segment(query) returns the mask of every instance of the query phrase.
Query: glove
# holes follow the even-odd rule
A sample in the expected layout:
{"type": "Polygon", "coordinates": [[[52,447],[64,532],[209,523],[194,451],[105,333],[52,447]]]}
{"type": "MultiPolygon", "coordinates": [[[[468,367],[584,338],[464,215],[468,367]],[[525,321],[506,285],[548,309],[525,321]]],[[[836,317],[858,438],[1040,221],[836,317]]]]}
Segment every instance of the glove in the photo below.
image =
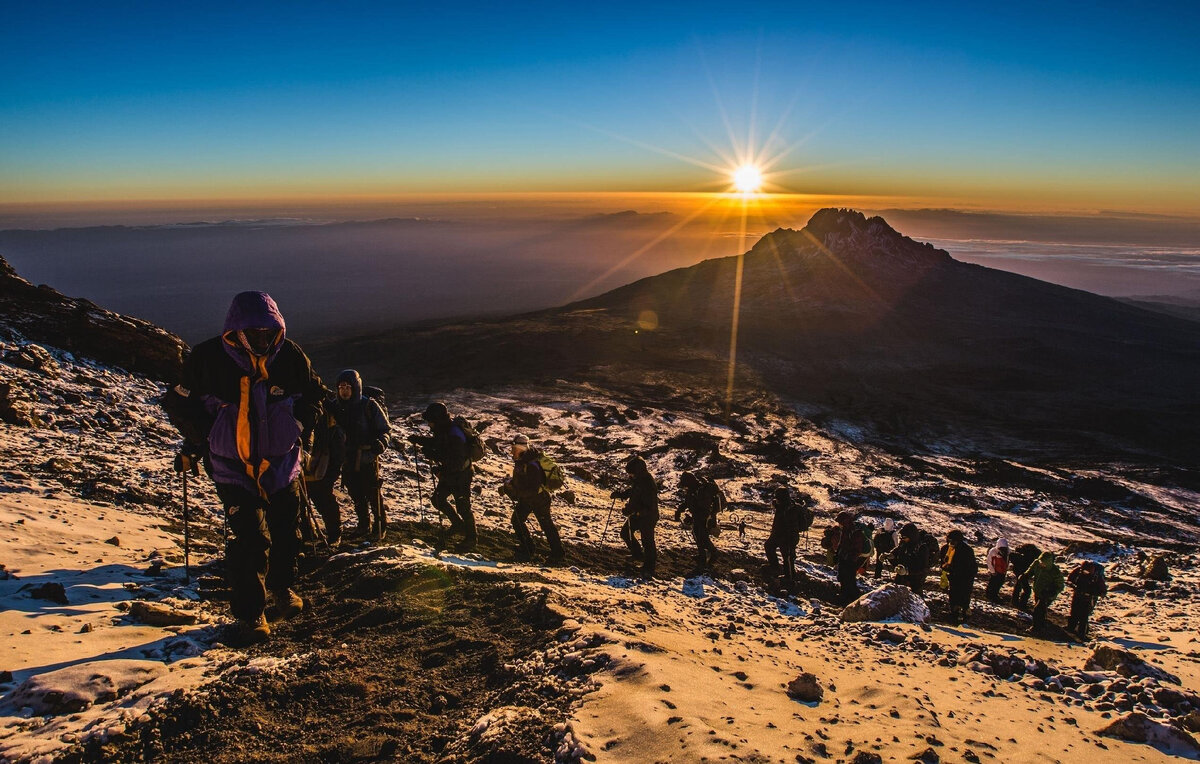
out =
{"type": "Polygon", "coordinates": [[[380,440],[373,444],[370,448],[371,453],[376,456],[380,456],[386,450],[387,446],[386,441],[380,440]]]}
{"type": "Polygon", "coordinates": [[[621,498],[621,491],[619,490],[615,490],[610,493],[610,498],[615,499],[621,498]]]}
{"type": "Polygon", "coordinates": [[[424,440],[424,437],[416,434],[410,434],[405,438],[412,444],[420,446],[424,440]]]}
{"type": "Polygon", "coordinates": [[[194,451],[188,450],[182,450],[175,455],[173,466],[176,473],[190,472],[194,475],[199,475],[199,467],[200,455],[194,451]]]}

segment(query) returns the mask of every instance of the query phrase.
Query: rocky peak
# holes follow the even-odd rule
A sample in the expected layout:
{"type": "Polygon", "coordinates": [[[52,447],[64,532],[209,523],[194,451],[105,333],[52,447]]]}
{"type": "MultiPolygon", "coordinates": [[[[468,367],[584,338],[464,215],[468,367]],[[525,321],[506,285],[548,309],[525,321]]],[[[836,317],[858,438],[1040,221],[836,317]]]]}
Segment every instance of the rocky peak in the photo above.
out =
{"type": "Polygon", "coordinates": [[[952,261],[949,254],[926,243],[918,242],[897,232],[882,217],[874,216],[869,218],[859,211],[846,208],[824,208],[815,212],[805,227],[799,231],[781,228],[766,235],[755,245],[754,250],[765,249],[814,254],[819,250],[818,244],[838,255],[847,263],[857,262],[868,268],[890,265],[915,266],[929,266],[952,261]]]}
{"type": "Polygon", "coordinates": [[[35,286],[18,275],[15,270],[4,258],[0,256],[0,338],[19,343],[24,340],[48,344],[74,354],[164,381],[176,380],[187,345],[181,338],[146,321],[107,311],[85,299],[68,297],[47,286],[35,286]]]}

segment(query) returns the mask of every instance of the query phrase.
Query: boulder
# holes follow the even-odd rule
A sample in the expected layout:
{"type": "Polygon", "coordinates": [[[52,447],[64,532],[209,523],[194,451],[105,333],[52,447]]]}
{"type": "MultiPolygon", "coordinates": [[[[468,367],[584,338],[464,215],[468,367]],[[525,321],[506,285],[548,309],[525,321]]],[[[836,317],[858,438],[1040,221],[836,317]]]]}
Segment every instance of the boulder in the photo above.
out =
{"type": "Polygon", "coordinates": [[[14,381],[0,382],[0,421],[14,425],[28,427],[40,427],[41,421],[34,409],[30,394],[14,381]]]}
{"type": "Polygon", "coordinates": [[[789,683],[787,687],[787,693],[792,699],[804,702],[818,703],[822,700],[824,691],[817,677],[809,672],[803,672],[789,683]]]}
{"type": "Polygon", "coordinates": [[[1151,665],[1131,651],[1112,644],[1101,644],[1094,649],[1085,666],[1089,670],[1111,670],[1124,677],[1151,677],[1158,680],[1180,685],[1181,682],[1179,678],[1161,669],[1151,665]]]}
{"type": "Polygon", "coordinates": [[[61,368],[57,362],[45,348],[33,343],[28,343],[15,348],[7,350],[3,353],[3,360],[10,365],[40,373],[47,377],[56,378],[61,375],[61,368]]]}
{"type": "Polygon", "coordinates": [[[1162,554],[1154,554],[1142,564],[1141,573],[1142,578],[1153,581],[1169,581],[1171,577],[1168,566],[1166,556],[1162,554]]]}
{"type": "Polygon", "coordinates": [[[111,701],[167,673],[168,669],[162,662],[141,660],[113,659],[82,663],[33,676],[21,683],[7,700],[16,708],[29,707],[38,715],[53,715],[75,713],[95,703],[111,701]]]}
{"type": "Polygon", "coordinates": [[[551,727],[539,710],[524,706],[502,706],[482,715],[466,734],[451,743],[445,751],[445,758],[476,761],[530,761],[531,751],[527,750],[530,731],[545,728],[548,733],[551,727]]]}
{"type": "Polygon", "coordinates": [[[176,609],[164,604],[145,601],[135,601],[130,605],[129,616],[133,619],[145,624],[155,626],[166,626],[189,625],[196,623],[196,615],[176,609]]]}
{"type": "Polygon", "coordinates": [[[1187,756],[1193,758],[1200,753],[1200,745],[1192,735],[1178,728],[1158,722],[1139,712],[1134,712],[1119,718],[1096,733],[1101,736],[1110,737],[1130,742],[1148,744],[1165,753],[1187,756]]]}
{"type": "Polygon", "coordinates": [[[843,622],[872,621],[901,621],[915,623],[923,623],[929,621],[930,613],[928,606],[907,587],[899,584],[889,583],[867,593],[845,607],[840,615],[843,622]]]}

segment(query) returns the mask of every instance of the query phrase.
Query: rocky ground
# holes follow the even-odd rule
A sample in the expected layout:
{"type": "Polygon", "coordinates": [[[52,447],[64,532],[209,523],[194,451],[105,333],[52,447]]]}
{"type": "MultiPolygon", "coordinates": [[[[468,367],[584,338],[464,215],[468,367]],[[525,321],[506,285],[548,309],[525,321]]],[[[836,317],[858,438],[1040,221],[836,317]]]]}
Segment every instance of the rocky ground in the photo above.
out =
{"type": "MultiPolygon", "coordinates": [[[[211,488],[193,480],[191,553],[200,578],[183,583],[179,479],[168,469],[175,438],[153,402],[162,388],[152,381],[16,339],[0,348],[0,563],[0,756],[16,760],[54,755],[65,759],[515,761],[576,760],[923,761],[1154,761],[1173,756],[1195,757],[1200,664],[1195,474],[1127,464],[1045,464],[973,456],[958,442],[900,454],[874,446],[871,433],[769,399],[727,420],[716,406],[671,405],[580,385],[445,394],[448,405],[478,422],[493,451],[478,466],[476,505],[484,540],[471,555],[445,554],[436,519],[422,504],[430,489],[427,465],[406,449],[385,456],[386,496],[393,523],[383,543],[310,552],[301,589],[309,608],[300,618],[276,625],[273,641],[244,652],[223,647],[219,625],[227,619],[220,580],[221,526],[211,488]],[[980,556],[997,536],[1105,561],[1112,593],[1098,609],[1093,643],[1079,644],[1054,627],[1043,640],[1027,636],[1028,615],[979,598],[967,625],[945,622],[943,595],[933,588],[928,623],[844,622],[815,542],[820,528],[847,506],[870,520],[909,519],[936,532],[964,529],[980,556]],[[518,431],[529,435],[564,465],[570,481],[554,506],[569,552],[563,567],[515,562],[506,501],[493,490],[509,468],[503,445],[518,431]],[[665,488],[659,577],[641,582],[627,569],[608,495],[631,453],[644,454],[665,488]],[[766,497],[782,481],[815,497],[819,513],[792,592],[761,572],[758,557],[769,522],[766,497]],[[690,467],[717,477],[731,500],[712,575],[691,577],[691,539],[670,517],[679,472],[690,467]],[[1156,557],[1168,567],[1165,581],[1147,576],[1156,557]]],[[[414,430],[425,401],[392,400],[397,435],[414,430]]],[[[1060,600],[1051,621],[1061,625],[1066,603],[1060,600]]]]}

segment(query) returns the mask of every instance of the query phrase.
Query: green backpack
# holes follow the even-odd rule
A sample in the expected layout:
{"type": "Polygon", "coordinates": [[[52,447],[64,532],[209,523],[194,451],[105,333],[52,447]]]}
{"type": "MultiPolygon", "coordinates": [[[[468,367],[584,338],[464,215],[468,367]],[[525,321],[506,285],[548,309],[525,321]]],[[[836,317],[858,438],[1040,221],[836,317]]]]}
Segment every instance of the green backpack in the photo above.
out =
{"type": "Polygon", "coordinates": [[[539,452],[537,459],[539,465],[543,473],[544,479],[544,486],[548,492],[553,492],[562,488],[565,482],[565,477],[559,465],[550,457],[544,453],[539,452]]]}

